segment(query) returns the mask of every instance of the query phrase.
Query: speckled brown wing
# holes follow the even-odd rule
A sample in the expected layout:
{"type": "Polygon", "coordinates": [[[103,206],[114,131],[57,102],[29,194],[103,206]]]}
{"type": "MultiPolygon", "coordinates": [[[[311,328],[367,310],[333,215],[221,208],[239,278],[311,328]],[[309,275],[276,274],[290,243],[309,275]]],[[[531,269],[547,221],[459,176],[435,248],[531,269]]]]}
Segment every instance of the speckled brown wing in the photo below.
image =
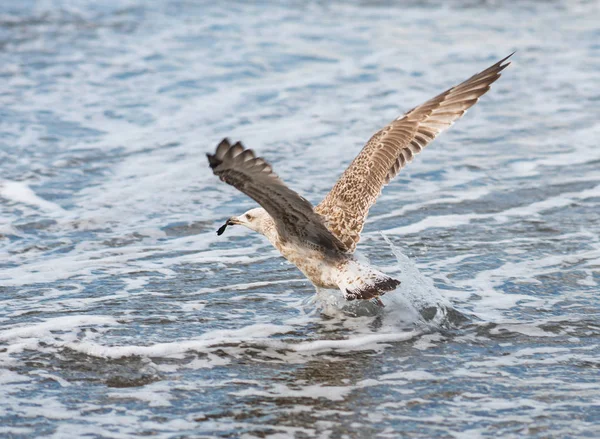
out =
{"type": "Polygon", "coordinates": [[[340,240],[348,252],[354,252],[370,208],[375,202],[384,186],[427,145],[441,132],[450,126],[478,101],[480,97],[490,89],[490,85],[500,77],[500,72],[510,64],[507,60],[512,54],[487,69],[408,112],[392,122],[373,136],[343,174],[323,201],[314,210],[325,218],[327,226],[340,240]]]}
{"type": "Polygon", "coordinates": [[[292,240],[300,244],[326,251],[343,251],[343,246],[324,224],[321,217],[315,213],[311,203],[286,186],[280,178],[272,171],[272,167],[260,157],[256,157],[252,150],[244,148],[240,142],[231,145],[228,139],[224,139],[217,147],[215,154],[207,154],[210,166],[215,174],[223,181],[233,186],[259,203],[273,218],[279,235],[284,240],[292,240]]]}

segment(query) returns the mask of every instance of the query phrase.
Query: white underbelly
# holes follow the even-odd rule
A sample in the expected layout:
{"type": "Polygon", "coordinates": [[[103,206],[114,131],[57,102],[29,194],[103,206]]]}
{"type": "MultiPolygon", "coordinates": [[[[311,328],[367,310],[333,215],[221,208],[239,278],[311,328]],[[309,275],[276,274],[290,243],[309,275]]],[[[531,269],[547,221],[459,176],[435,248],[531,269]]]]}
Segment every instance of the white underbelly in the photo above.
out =
{"type": "Polygon", "coordinates": [[[338,286],[335,280],[337,271],[339,271],[338,263],[327,260],[324,255],[320,252],[313,250],[296,247],[289,245],[281,245],[277,246],[283,256],[289,261],[298,267],[307,278],[316,286],[324,288],[337,288],[338,286]]]}

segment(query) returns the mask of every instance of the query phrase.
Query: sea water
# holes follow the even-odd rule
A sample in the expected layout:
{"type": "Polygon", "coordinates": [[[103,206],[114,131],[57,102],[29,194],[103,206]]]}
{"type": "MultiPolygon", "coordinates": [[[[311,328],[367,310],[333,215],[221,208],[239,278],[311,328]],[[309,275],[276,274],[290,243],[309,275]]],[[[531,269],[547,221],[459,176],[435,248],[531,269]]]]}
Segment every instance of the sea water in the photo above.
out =
{"type": "Polygon", "coordinates": [[[12,438],[247,437],[294,438],[445,438],[600,437],[600,14],[597,2],[573,1],[537,2],[468,1],[238,2],[29,0],[0,3],[0,436],[12,438]],[[286,183],[317,204],[371,135],[397,116],[515,51],[513,63],[475,107],[399,173],[372,209],[359,246],[361,258],[403,281],[398,290],[383,297],[385,307],[346,306],[331,292],[319,292],[262,237],[234,226],[219,238],[215,232],[225,219],[255,206],[254,202],[212,175],[205,156],[224,137],[240,140],[266,158],[286,183]]]}

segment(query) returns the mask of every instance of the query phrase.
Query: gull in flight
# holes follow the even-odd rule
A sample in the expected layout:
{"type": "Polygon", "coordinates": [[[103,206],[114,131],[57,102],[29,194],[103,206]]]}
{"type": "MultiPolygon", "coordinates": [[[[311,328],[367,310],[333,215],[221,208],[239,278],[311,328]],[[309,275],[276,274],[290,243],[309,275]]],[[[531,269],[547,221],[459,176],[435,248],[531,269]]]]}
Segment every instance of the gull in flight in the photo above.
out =
{"type": "Polygon", "coordinates": [[[289,187],[273,172],[271,165],[238,142],[233,144],[226,138],[219,143],[214,154],[207,154],[209,164],[216,176],[253,199],[262,207],[251,209],[242,215],[229,218],[216,234],[221,235],[227,226],[242,225],[263,235],[318,288],[340,289],[346,300],[373,300],[382,305],[379,296],[395,289],[401,282],[367,265],[359,262],[353,255],[370,208],[375,203],[383,188],[408,163],[441,132],[449,127],[484,95],[500,76],[500,72],[511,63],[506,61],[512,54],[490,67],[407,112],[374,134],[322,202],[315,207],[307,200],[289,187]]]}

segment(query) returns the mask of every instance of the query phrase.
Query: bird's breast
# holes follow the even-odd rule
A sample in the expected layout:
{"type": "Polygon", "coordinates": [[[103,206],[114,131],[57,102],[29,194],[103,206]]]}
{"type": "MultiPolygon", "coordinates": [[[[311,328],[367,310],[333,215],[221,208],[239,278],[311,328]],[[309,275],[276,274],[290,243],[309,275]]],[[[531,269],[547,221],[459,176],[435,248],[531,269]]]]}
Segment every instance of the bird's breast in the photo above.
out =
{"type": "Polygon", "coordinates": [[[326,255],[319,251],[299,246],[289,242],[277,242],[275,246],[286,259],[298,267],[302,272],[314,285],[324,288],[337,288],[337,284],[334,281],[334,273],[337,269],[338,261],[331,260],[326,255]]]}

